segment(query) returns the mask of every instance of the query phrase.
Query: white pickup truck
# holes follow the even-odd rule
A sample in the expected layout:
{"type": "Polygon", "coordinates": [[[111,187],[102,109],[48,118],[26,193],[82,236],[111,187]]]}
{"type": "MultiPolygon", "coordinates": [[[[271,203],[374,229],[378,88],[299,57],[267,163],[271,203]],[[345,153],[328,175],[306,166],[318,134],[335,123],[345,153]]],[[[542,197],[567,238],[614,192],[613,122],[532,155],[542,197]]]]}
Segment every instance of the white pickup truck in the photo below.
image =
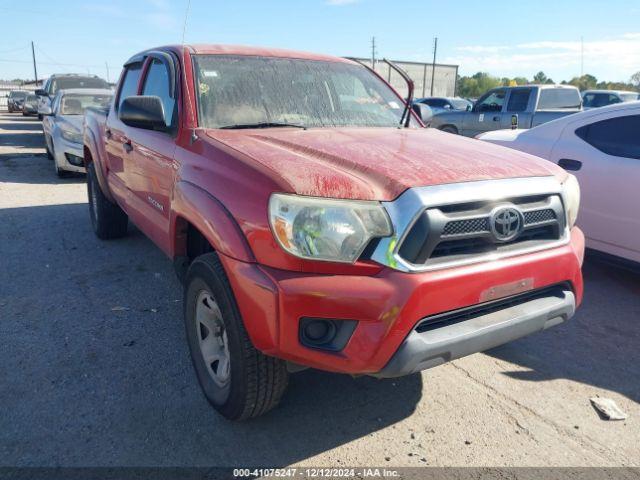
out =
{"type": "Polygon", "coordinates": [[[466,111],[450,111],[433,115],[427,123],[428,127],[436,128],[449,133],[459,134],[470,137],[474,137],[484,132],[508,128],[522,128],[527,129],[582,110],[582,99],[579,91],[576,87],[560,85],[532,85],[513,87],[500,87],[490,90],[479,99],[472,108],[466,111]]]}

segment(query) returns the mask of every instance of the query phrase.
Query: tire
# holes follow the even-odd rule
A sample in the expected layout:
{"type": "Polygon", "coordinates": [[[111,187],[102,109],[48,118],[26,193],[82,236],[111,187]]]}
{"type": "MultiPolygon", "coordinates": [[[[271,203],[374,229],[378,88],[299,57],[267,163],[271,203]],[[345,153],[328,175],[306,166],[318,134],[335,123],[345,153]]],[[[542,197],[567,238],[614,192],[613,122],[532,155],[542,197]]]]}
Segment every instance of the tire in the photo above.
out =
{"type": "MultiPolygon", "coordinates": [[[[45,134],[45,147],[47,156],[50,160],[54,160],[54,156],[52,151],[50,150],[49,145],[49,136],[48,138],[45,134]]],[[[56,166],[56,171],[58,170],[56,166]]]]}
{"type": "Polygon", "coordinates": [[[244,420],[262,415],[277,406],[288,384],[288,372],[284,361],[264,355],[254,347],[246,331],[225,271],[216,253],[208,253],[195,258],[187,273],[184,290],[184,320],[191,357],[198,380],[207,399],[217,411],[230,420],[244,420]]]}
{"type": "Polygon", "coordinates": [[[97,237],[103,240],[114,239],[122,237],[127,234],[128,217],[120,207],[105,197],[98,182],[95,170],[95,166],[92,161],[87,167],[87,185],[90,217],[93,229],[97,237]]]}
{"type": "Polygon", "coordinates": [[[440,129],[441,131],[452,134],[456,134],[457,135],[459,133],[457,128],[454,126],[450,125],[446,125],[440,129]]]}
{"type": "Polygon", "coordinates": [[[68,172],[64,170],[59,168],[57,164],[54,159],[55,171],[55,172],[59,179],[60,178],[66,178],[68,177],[70,172],[68,172]]]}

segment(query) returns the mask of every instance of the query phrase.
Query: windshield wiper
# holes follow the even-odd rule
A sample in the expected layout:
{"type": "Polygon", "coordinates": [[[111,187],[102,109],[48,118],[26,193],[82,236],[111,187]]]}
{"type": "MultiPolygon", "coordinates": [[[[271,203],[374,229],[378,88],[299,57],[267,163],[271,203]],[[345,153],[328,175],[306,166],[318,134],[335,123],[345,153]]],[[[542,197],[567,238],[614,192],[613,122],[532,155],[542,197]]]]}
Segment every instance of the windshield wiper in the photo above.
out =
{"type": "Polygon", "coordinates": [[[257,122],[255,123],[227,125],[218,128],[223,129],[240,129],[263,128],[270,128],[287,127],[307,129],[305,125],[296,124],[292,123],[280,122],[257,122]]]}

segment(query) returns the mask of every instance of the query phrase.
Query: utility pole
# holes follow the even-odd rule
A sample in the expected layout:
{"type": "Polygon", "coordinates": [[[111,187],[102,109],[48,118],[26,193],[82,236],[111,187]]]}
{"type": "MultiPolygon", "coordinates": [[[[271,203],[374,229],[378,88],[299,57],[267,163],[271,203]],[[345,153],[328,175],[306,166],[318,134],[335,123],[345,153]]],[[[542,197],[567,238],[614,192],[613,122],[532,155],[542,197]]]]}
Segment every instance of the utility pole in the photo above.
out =
{"type": "Polygon", "coordinates": [[[372,69],[374,69],[375,71],[376,55],[376,51],[375,36],[373,36],[371,42],[371,59],[372,69]]]}
{"type": "Polygon", "coordinates": [[[580,75],[581,77],[584,76],[584,39],[581,35],[581,71],[580,75]]]}
{"type": "Polygon", "coordinates": [[[433,98],[434,92],[435,70],[436,66],[436,59],[437,51],[438,39],[436,36],[434,39],[433,55],[432,74],[431,79],[431,83],[430,96],[432,96],[433,98]]]}
{"type": "Polygon", "coordinates": [[[106,73],[107,78],[107,82],[110,83],[109,68],[108,63],[109,62],[105,61],[106,73]]]}
{"type": "Polygon", "coordinates": [[[37,87],[38,79],[36,63],[34,46],[34,42],[32,40],[31,43],[32,55],[33,63],[34,73],[35,83],[37,87]]]}

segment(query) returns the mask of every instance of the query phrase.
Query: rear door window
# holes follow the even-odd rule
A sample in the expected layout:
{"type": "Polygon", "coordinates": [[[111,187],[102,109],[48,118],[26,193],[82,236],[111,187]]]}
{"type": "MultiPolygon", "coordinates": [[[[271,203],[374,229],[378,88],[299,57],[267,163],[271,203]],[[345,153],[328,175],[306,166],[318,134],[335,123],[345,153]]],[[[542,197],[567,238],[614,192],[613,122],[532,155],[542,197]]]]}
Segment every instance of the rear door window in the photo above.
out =
{"type": "Polygon", "coordinates": [[[138,86],[142,69],[142,63],[134,64],[127,67],[122,80],[120,90],[118,95],[117,108],[121,106],[123,100],[128,97],[137,95],[138,91],[138,86]]]}
{"type": "Polygon", "coordinates": [[[576,131],[576,135],[597,149],[606,154],[613,156],[640,159],[640,115],[631,115],[604,120],[580,127],[576,131]]]}
{"type": "Polygon", "coordinates": [[[507,110],[509,112],[521,112],[526,111],[531,93],[532,89],[513,89],[510,94],[507,110]]]}

